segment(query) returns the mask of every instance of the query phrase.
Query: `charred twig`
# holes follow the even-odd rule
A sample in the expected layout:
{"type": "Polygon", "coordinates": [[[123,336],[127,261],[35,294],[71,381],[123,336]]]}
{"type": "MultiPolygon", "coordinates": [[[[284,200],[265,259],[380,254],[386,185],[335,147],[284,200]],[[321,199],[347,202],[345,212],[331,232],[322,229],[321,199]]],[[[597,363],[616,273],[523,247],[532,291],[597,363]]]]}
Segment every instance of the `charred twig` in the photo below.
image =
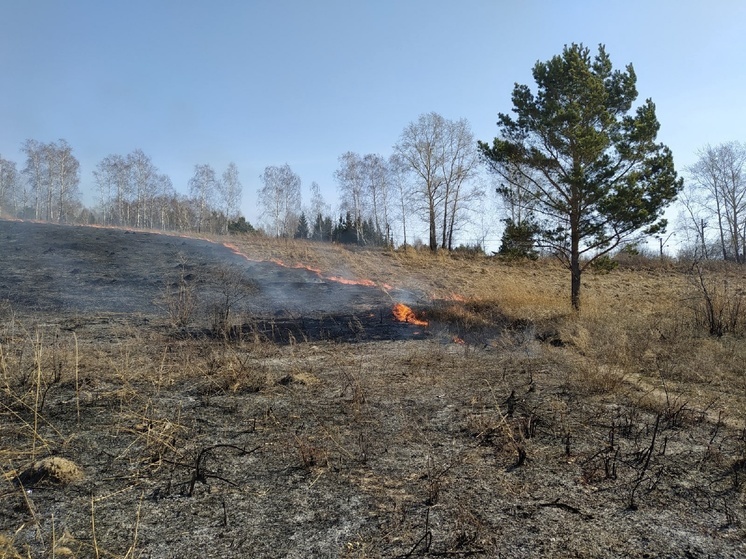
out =
{"type": "MultiPolygon", "coordinates": [[[[714,444],[716,438],[719,433],[720,428],[724,425],[723,420],[723,413],[721,409],[718,413],[718,418],[714,428],[712,432],[712,435],[709,442],[710,445],[714,444]]],[[[702,415],[704,416],[705,411],[702,415]]]]}
{"type": "Polygon", "coordinates": [[[592,462],[597,458],[614,450],[614,448],[609,446],[602,449],[598,451],[594,454],[582,462],[582,466],[586,466],[592,462]]]}
{"type": "Polygon", "coordinates": [[[194,465],[194,470],[189,485],[187,496],[193,496],[194,488],[197,481],[206,484],[209,478],[217,479],[233,486],[237,486],[237,484],[212,472],[208,472],[205,468],[205,464],[206,458],[211,451],[222,448],[232,449],[240,452],[242,456],[248,455],[260,449],[263,445],[259,445],[250,450],[231,444],[216,444],[202,449],[198,455],[194,465]]]}
{"type": "Polygon", "coordinates": [[[518,455],[516,462],[507,468],[506,467],[506,472],[511,472],[515,470],[523,465],[526,459],[527,454],[525,450],[522,445],[516,444],[516,451],[518,455]]]}
{"type": "Polygon", "coordinates": [[[510,396],[502,403],[507,406],[506,416],[510,418],[512,417],[515,410],[516,400],[515,390],[512,390],[510,396]]]}
{"type": "MultiPolygon", "coordinates": [[[[635,501],[635,494],[642,483],[645,479],[645,474],[649,467],[651,458],[655,447],[656,439],[660,424],[661,414],[656,415],[656,421],[654,426],[650,444],[647,450],[640,455],[639,460],[642,464],[642,467],[636,480],[635,481],[630,493],[629,510],[636,510],[637,508],[635,501]]],[[[653,486],[657,485],[657,481],[662,473],[662,470],[658,472],[658,477],[653,486]]]]}
{"type": "Polygon", "coordinates": [[[430,505],[426,509],[425,525],[425,529],[424,533],[421,538],[417,541],[410,551],[404,555],[400,556],[403,559],[407,559],[412,556],[419,546],[424,543],[423,552],[428,554],[432,541],[432,533],[429,527],[430,505]]]}

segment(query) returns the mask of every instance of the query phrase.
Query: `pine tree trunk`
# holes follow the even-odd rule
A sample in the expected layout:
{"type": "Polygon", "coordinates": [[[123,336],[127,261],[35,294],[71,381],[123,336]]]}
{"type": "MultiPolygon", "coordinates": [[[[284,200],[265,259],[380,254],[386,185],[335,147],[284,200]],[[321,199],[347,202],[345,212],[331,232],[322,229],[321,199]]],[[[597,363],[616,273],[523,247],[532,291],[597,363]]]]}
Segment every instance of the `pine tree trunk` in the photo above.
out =
{"type": "Polygon", "coordinates": [[[573,309],[576,311],[580,311],[580,298],[581,276],[581,270],[578,255],[574,252],[572,256],[571,271],[571,300],[573,309]]]}
{"type": "Polygon", "coordinates": [[[580,226],[579,195],[574,192],[573,201],[573,209],[570,217],[571,237],[571,256],[570,260],[571,268],[571,300],[572,308],[576,311],[580,310],[581,269],[580,264],[580,253],[579,249],[580,243],[580,226]]]}

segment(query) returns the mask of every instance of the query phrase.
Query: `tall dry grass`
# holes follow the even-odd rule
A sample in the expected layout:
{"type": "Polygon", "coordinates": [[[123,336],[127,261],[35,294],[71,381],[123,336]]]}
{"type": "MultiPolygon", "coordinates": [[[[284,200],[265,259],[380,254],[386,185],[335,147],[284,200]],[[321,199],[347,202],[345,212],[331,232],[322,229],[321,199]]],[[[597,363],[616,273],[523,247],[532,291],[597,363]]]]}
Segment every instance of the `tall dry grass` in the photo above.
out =
{"type": "MultiPolygon", "coordinates": [[[[416,383],[417,389],[443,393],[466,368],[485,368],[485,376],[498,384],[505,370],[521,371],[529,391],[531,374],[565,378],[564,390],[578,400],[631,398],[658,413],[686,407],[703,413],[717,407],[720,418],[738,425],[746,419],[746,342],[738,335],[711,336],[696,315],[699,294],[685,269],[628,266],[605,274],[584,274],[581,312],[572,311],[569,304],[569,273],[552,261],[507,264],[491,258],[468,258],[410,250],[350,250],[339,246],[293,241],[273,241],[246,237],[236,243],[250,257],[308,266],[351,279],[371,279],[382,288],[417,290],[433,300],[429,315],[449,326],[496,331],[488,363],[485,354],[452,344],[428,341],[401,349],[396,344],[381,344],[381,349],[321,343],[281,346],[251,339],[192,339],[171,337],[166,315],[160,328],[145,328],[134,319],[83,333],[93,319],[85,318],[76,324],[77,336],[57,325],[26,325],[9,316],[0,327],[0,462],[6,486],[34,458],[62,448],[80,430],[81,415],[96,413],[92,401],[116,409],[114,431],[133,442],[116,458],[151,469],[191,463],[201,451],[191,427],[181,420],[179,405],[158,395],[167,390],[185,391],[207,408],[216,394],[276,393],[313,401],[299,386],[315,389],[318,384],[336,382],[336,394],[352,421],[351,427],[328,422],[315,430],[297,432],[293,423],[267,409],[265,421],[276,424],[277,442],[310,471],[336,461],[364,463],[374,442],[366,435],[376,393],[391,393],[391,380],[416,383]],[[75,401],[69,406],[78,419],[63,430],[49,420],[47,396],[63,384],[72,387],[75,401]],[[391,372],[384,383],[374,375],[386,366],[391,372]],[[370,371],[370,354],[381,361],[370,371]],[[152,387],[146,396],[140,388],[152,387]]],[[[482,407],[466,419],[476,438],[490,432],[502,449],[501,462],[521,464],[524,438],[531,426],[507,421],[500,407],[514,385],[504,385],[499,398],[485,384],[482,407]]],[[[58,539],[45,520],[38,520],[51,555],[66,547],[87,556],[117,556],[103,551],[106,495],[90,498],[90,529],[86,541],[58,539]]],[[[417,415],[401,411],[401,436],[425,439],[417,415]]],[[[130,512],[135,528],[119,556],[137,556],[139,505],[130,512]]],[[[428,502],[436,503],[440,479],[428,458],[428,502]]],[[[568,403],[558,397],[552,409],[559,434],[570,431],[562,425],[568,403]]],[[[0,553],[22,556],[15,541],[0,534],[0,553]]],[[[729,286],[738,294],[744,278],[729,270],[729,286]]]]}
{"type": "Polygon", "coordinates": [[[719,402],[738,423],[746,420],[746,343],[743,332],[729,332],[720,337],[709,335],[707,296],[724,310],[732,325],[746,324],[746,306],[732,298],[746,295],[746,274],[738,267],[718,265],[708,267],[706,280],[692,273],[692,266],[646,259],[624,262],[620,267],[605,274],[587,270],[582,280],[580,313],[570,309],[570,273],[553,260],[507,263],[495,258],[475,256],[469,257],[409,248],[400,250],[368,250],[300,241],[281,241],[248,237],[236,243],[243,252],[256,258],[274,258],[293,265],[306,264],[356,279],[370,279],[378,284],[416,291],[435,301],[427,316],[466,328],[502,327],[532,329],[532,333],[554,344],[543,349],[576,373],[576,387],[601,393],[635,385],[639,390],[674,391],[691,401],[691,405],[703,408],[719,402]],[[703,280],[711,291],[702,292],[703,280]]]}

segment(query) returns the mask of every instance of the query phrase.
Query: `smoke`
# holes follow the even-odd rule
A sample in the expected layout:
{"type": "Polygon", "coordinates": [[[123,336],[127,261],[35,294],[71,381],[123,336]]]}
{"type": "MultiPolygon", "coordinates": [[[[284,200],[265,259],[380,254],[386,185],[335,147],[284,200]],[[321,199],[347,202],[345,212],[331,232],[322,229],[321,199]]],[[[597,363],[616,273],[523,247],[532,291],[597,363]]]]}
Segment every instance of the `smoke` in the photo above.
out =
{"type": "Polygon", "coordinates": [[[264,317],[279,316],[299,316],[314,317],[344,313],[362,313],[401,301],[412,305],[418,298],[414,293],[395,290],[391,286],[350,280],[343,270],[324,271],[297,266],[291,267],[279,262],[253,261],[240,254],[237,249],[206,240],[110,228],[59,225],[13,221],[0,221],[0,235],[4,248],[4,264],[0,269],[0,299],[8,300],[12,307],[19,311],[142,313],[148,315],[165,313],[158,303],[171,292],[178,291],[180,282],[184,282],[204,305],[213,305],[229,296],[232,312],[264,317]]]}

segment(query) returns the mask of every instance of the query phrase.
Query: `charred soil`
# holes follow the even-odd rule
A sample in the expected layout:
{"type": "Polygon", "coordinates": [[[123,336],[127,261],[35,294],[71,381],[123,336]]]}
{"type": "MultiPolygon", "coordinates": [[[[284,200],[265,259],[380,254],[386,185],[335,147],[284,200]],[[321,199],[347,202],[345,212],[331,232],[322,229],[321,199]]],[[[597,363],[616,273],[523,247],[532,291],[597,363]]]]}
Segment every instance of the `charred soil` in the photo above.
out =
{"type": "Polygon", "coordinates": [[[352,252],[334,247],[240,239],[229,248],[220,241],[104,229],[0,221],[0,468],[0,557],[744,557],[746,466],[744,343],[737,335],[716,340],[702,333],[688,298],[688,280],[681,270],[636,268],[585,278],[586,305],[579,317],[565,307],[565,273],[548,263],[510,265],[487,259],[459,261],[450,257],[388,252],[352,252]],[[396,322],[390,310],[397,301],[409,304],[421,324],[396,322]]]}

